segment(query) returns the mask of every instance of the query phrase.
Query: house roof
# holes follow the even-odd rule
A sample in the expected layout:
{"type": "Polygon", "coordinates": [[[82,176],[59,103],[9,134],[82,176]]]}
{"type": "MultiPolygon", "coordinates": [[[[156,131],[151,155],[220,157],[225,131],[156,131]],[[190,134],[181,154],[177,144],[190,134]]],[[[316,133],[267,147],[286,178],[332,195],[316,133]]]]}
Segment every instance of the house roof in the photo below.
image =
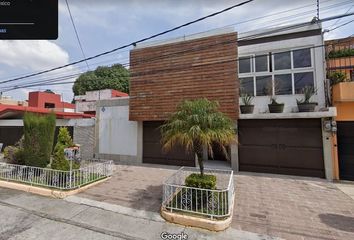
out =
{"type": "Polygon", "coordinates": [[[8,105],[0,104],[0,119],[17,119],[22,118],[24,113],[27,112],[42,114],[48,114],[53,112],[55,113],[57,118],[60,119],[72,119],[85,118],[89,118],[93,117],[93,115],[80,113],[68,112],[54,111],[50,109],[41,108],[33,107],[20,106],[12,105],[8,105]]]}

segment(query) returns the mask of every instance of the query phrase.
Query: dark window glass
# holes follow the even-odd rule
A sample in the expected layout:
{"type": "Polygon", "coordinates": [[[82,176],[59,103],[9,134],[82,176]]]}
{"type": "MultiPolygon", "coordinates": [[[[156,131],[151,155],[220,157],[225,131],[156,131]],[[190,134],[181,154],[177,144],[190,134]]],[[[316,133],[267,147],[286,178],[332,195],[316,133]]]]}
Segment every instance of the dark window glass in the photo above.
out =
{"type": "Polygon", "coordinates": [[[274,56],[274,69],[276,70],[291,69],[291,57],[290,52],[284,52],[280,53],[275,53],[274,56]]]}
{"type": "Polygon", "coordinates": [[[268,71],[268,56],[264,56],[262,55],[260,56],[256,56],[255,59],[255,68],[256,72],[261,72],[268,71]]]}
{"type": "Polygon", "coordinates": [[[240,58],[239,59],[239,73],[250,73],[251,71],[251,58],[249,57],[242,57],[240,58]]]}
{"type": "Polygon", "coordinates": [[[294,77],[295,93],[300,94],[302,93],[302,89],[306,86],[314,86],[314,79],[313,72],[304,72],[302,73],[296,73],[295,72],[294,77]]]}
{"type": "Polygon", "coordinates": [[[254,96],[254,84],[253,77],[248,77],[244,78],[240,78],[240,95],[246,94],[249,95],[254,96]]]}
{"type": "Polygon", "coordinates": [[[272,76],[257,76],[256,79],[256,94],[257,96],[261,96],[272,95],[272,76]]]}
{"type": "Polygon", "coordinates": [[[276,75],[274,76],[275,94],[278,95],[283,95],[292,94],[292,78],[291,74],[279,74],[281,75],[276,75]]]}
{"type": "Polygon", "coordinates": [[[303,49],[295,50],[293,52],[293,60],[294,68],[300,68],[307,67],[311,67],[311,52],[309,48],[305,49],[303,49]]]}

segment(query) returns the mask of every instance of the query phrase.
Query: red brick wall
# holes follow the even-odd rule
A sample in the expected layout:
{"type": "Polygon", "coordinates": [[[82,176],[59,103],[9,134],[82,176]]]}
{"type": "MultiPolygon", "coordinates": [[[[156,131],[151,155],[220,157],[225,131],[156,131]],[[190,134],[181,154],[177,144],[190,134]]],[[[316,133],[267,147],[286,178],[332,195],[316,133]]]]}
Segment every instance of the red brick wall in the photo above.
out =
{"type": "Polygon", "coordinates": [[[132,75],[130,85],[130,120],[141,121],[149,121],[166,120],[171,113],[174,112],[178,103],[185,99],[207,98],[211,100],[217,100],[220,104],[220,110],[225,113],[233,119],[237,119],[238,115],[238,97],[237,54],[236,32],[214,36],[150,47],[133,49],[130,53],[130,70],[132,75]]]}

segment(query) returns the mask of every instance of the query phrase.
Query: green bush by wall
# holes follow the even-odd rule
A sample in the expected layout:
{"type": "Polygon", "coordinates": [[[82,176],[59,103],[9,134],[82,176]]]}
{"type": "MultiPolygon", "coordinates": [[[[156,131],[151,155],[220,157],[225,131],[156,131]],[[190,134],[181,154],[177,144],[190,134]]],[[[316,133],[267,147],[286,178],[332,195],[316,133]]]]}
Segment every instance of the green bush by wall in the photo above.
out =
{"type": "Polygon", "coordinates": [[[43,116],[31,113],[26,113],[23,120],[24,122],[24,137],[23,152],[26,165],[30,166],[39,167],[46,167],[50,163],[50,159],[54,140],[54,136],[56,123],[56,118],[54,113],[47,115],[43,116]]]}

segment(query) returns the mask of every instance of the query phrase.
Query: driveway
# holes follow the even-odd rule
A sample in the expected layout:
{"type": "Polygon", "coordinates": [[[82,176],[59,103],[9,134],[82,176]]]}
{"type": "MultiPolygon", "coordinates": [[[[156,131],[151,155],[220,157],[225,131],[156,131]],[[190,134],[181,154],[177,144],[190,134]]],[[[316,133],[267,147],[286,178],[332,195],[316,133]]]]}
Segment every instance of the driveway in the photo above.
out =
{"type": "MultiPolygon", "coordinates": [[[[338,189],[335,185],[323,179],[287,176],[267,174],[241,173],[235,176],[235,185],[236,191],[235,206],[233,214],[232,228],[266,235],[288,239],[354,239],[354,200],[338,189]]],[[[118,165],[114,176],[109,180],[77,195],[80,197],[146,211],[158,212],[161,204],[162,184],[163,180],[173,173],[175,169],[159,166],[128,166],[118,165]]]]}

